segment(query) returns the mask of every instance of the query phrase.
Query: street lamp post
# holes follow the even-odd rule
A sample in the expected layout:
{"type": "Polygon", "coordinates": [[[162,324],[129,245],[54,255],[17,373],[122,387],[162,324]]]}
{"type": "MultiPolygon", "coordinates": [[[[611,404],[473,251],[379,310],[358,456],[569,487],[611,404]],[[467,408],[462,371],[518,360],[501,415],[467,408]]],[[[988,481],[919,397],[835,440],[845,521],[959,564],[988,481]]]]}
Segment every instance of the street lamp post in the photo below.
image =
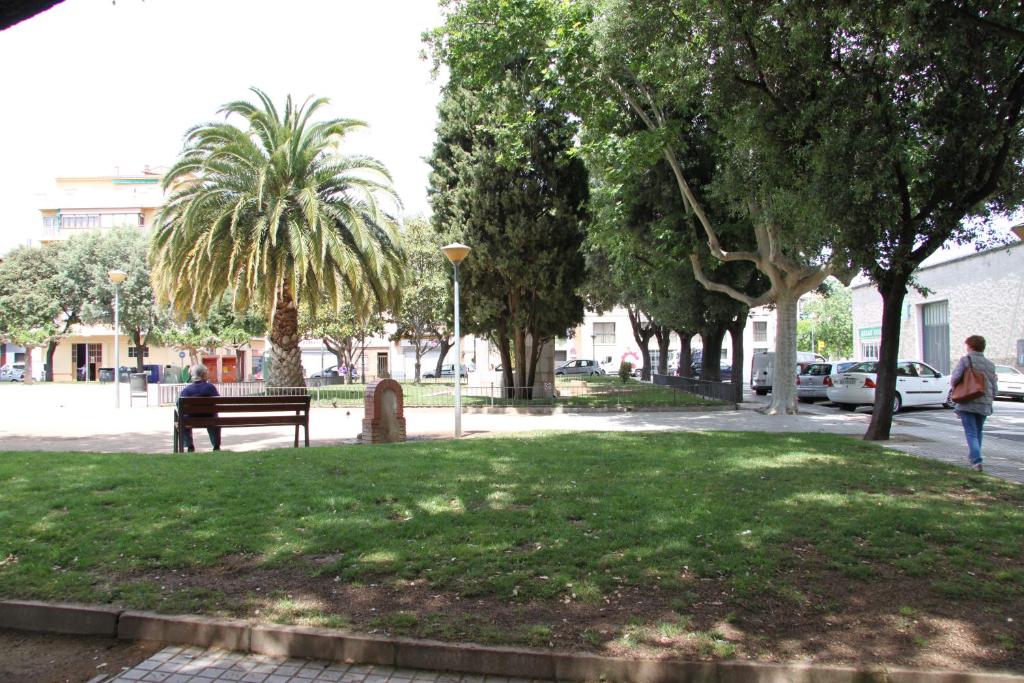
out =
{"type": "Polygon", "coordinates": [[[455,356],[455,419],[454,434],[457,439],[461,436],[461,346],[460,321],[459,279],[458,274],[459,266],[471,250],[468,246],[456,242],[442,247],[442,251],[452,264],[454,268],[453,278],[454,288],[454,314],[455,356]]]}
{"type": "Polygon", "coordinates": [[[591,334],[592,344],[592,357],[595,363],[597,363],[596,348],[596,334],[591,334]]]}
{"type": "Polygon", "coordinates": [[[119,339],[120,335],[119,316],[119,285],[127,279],[127,275],[124,271],[113,269],[108,272],[108,277],[114,285],[114,291],[115,295],[114,302],[114,375],[113,379],[115,394],[115,408],[119,409],[120,405],[119,374],[119,339]]]}

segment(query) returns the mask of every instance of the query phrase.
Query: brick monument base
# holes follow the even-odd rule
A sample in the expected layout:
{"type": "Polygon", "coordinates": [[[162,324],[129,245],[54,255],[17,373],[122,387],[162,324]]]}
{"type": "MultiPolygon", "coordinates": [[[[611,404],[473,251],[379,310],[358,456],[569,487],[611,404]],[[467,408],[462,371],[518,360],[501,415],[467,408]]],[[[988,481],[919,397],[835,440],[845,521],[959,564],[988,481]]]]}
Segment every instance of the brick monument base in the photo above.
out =
{"type": "Polygon", "coordinates": [[[362,443],[381,443],[402,442],[406,441],[406,421],[404,417],[404,403],[402,386],[394,379],[380,379],[369,384],[366,388],[362,437],[362,443]]]}

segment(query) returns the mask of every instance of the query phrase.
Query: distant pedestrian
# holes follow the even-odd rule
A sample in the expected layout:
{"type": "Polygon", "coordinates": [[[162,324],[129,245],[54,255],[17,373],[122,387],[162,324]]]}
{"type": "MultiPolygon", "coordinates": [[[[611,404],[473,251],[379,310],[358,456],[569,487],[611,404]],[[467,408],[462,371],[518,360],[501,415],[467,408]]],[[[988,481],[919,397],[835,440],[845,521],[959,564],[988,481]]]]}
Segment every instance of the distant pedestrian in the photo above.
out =
{"type": "MultiPolygon", "coordinates": [[[[219,396],[218,390],[212,383],[208,382],[208,370],[204,364],[195,364],[189,370],[191,381],[180,393],[180,397],[214,397],[219,396]]],[[[219,451],[221,444],[221,429],[217,427],[208,427],[207,431],[214,451],[219,451]]],[[[192,429],[186,427],[183,431],[183,439],[185,448],[189,452],[195,451],[192,429]]],[[[194,414],[193,417],[212,417],[216,414],[194,414]]]]}
{"type": "Polygon", "coordinates": [[[973,470],[982,471],[982,442],[983,426],[987,416],[993,413],[993,401],[997,391],[997,380],[994,364],[983,355],[987,343],[983,337],[973,334],[965,340],[966,354],[959,361],[951,374],[951,388],[960,383],[967,369],[972,368],[984,376],[985,388],[983,395],[973,400],[957,403],[955,409],[962,423],[967,443],[969,461],[973,470]]]}

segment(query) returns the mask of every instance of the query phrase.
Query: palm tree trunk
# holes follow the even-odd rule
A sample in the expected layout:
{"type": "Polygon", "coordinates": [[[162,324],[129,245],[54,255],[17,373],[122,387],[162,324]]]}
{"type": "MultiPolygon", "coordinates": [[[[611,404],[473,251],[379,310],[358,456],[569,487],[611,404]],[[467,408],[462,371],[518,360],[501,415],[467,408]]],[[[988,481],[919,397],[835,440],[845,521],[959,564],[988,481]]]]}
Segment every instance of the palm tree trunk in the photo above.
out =
{"type": "Polygon", "coordinates": [[[290,291],[286,288],[280,295],[275,310],[273,322],[270,333],[270,351],[271,361],[266,380],[268,387],[305,387],[304,373],[301,362],[300,338],[298,326],[298,308],[290,291]]]}

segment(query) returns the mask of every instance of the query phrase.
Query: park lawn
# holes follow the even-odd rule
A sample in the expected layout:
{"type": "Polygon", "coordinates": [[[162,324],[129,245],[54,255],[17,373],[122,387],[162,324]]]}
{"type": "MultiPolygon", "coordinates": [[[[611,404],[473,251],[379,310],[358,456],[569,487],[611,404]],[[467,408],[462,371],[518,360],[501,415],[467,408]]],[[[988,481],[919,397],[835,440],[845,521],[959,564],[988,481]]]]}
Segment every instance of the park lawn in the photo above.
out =
{"type": "Polygon", "coordinates": [[[833,435],[738,433],[550,433],[516,437],[240,453],[161,455],[0,452],[0,596],[105,603],[170,612],[192,612],[434,638],[578,648],[615,654],[867,661],[959,668],[1024,668],[1024,487],[833,435]]]}
{"type": "Polygon", "coordinates": [[[624,383],[618,376],[603,375],[599,376],[561,379],[555,384],[559,394],[558,405],[585,407],[611,407],[616,406],[633,407],[704,406],[723,406],[723,402],[705,398],[671,387],[642,382],[628,377],[624,383]],[[579,390],[581,381],[584,390],[579,390]]]}

